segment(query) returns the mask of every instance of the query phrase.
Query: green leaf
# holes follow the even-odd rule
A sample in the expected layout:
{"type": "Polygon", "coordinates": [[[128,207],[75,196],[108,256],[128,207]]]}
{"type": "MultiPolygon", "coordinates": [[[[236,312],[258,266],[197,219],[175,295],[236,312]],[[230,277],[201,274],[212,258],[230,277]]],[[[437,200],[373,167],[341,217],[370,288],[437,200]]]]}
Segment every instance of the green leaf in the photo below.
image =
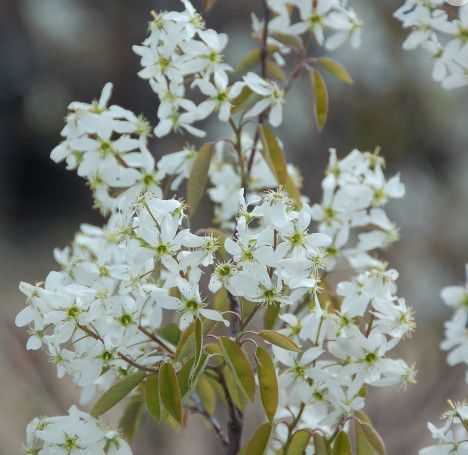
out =
{"type": "Polygon", "coordinates": [[[194,322],[194,327],[195,349],[195,357],[192,369],[190,373],[190,379],[192,383],[194,377],[195,372],[199,365],[203,354],[203,328],[202,323],[200,318],[197,318],[194,322]]]}
{"type": "Polygon", "coordinates": [[[171,364],[167,363],[163,363],[160,368],[159,373],[159,387],[161,400],[165,408],[176,421],[180,424],[182,421],[182,409],[181,396],[179,388],[177,376],[171,364]]]}
{"type": "Polygon", "coordinates": [[[319,130],[322,130],[326,122],[328,113],[328,94],[326,86],[322,76],[316,69],[312,69],[310,74],[312,86],[314,91],[315,97],[315,111],[316,119],[319,130]]]}
{"type": "MultiPolygon", "coordinates": [[[[196,353],[195,326],[195,321],[181,334],[179,342],[177,346],[175,356],[175,360],[184,361],[185,359],[194,357],[196,353]]],[[[202,333],[208,334],[213,328],[216,324],[216,322],[209,320],[204,320],[202,323],[202,333]]]]}
{"type": "Polygon", "coordinates": [[[263,319],[264,327],[267,329],[272,329],[274,326],[278,317],[280,311],[280,307],[279,303],[275,303],[268,305],[265,311],[263,319]]]}
{"type": "Polygon", "coordinates": [[[231,370],[239,386],[243,390],[250,401],[254,401],[255,393],[255,381],[253,372],[248,360],[244,352],[235,342],[224,336],[219,337],[219,342],[224,359],[231,370]]]}
{"type": "Polygon", "coordinates": [[[267,76],[271,79],[275,79],[280,82],[283,82],[286,78],[286,76],[282,68],[273,61],[271,60],[267,60],[266,63],[266,70],[267,76]]]}
{"type": "Polygon", "coordinates": [[[199,380],[196,386],[196,390],[199,396],[203,406],[210,415],[214,415],[216,407],[216,393],[210,381],[206,375],[202,375],[199,380]]]}
{"type": "Polygon", "coordinates": [[[176,349],[175,356],[175,360],[183,360],[184,358],[193,356],[195,351],[194,330],[194,325],[193,323],[182,332],[176,349]]]}
{"type": "MultiPolygon", "coordinates": [[[[223,373],[228,391],[236,407],[243,411],[248,403],[248,399],[243,391],[239,385],[239,382],[232,371],[230,367],[226,366],[223,369],[223,373]]],[[[224,391],[223,394],[224,397],[224,391]]]]}
{"type": "Polygon", "coordinates": [[[285,335],[272,330],[261,330],[258,334],[261,338],[270,343],[287,350],[295,352],[299,352],[300,348],[293,340],[285,335]]]}
{"type": "Polygon", "coordinates": [[[272,36],[283,44],[300,52],[303,50],[303,44],[302,39],[295,35],[278,32],[273,32],[272,36]]]}
{"type": "Polygon", "coordinates": [[[161,418],[161,406],[159,392],[159,385],[158,372],[147,377],[145,387],[146,404],[149,411],[151,415],[156,422],[160,422],[161,418]]]}
{"type": "Polygon", "coordinates": [[[313,434],[313,438],[315,453],[317,455],[330,455],[331,453],[329,446],[325,438],[322,436],[316,433],[313,434]]]}
{"type": "Polygon", "coordinates": [[[362,412],[356,410],[355,415],[359,420],[359,424],[366,438],[378,455],[385,455],[386,451],[384,442],[379,434],[375,429],[372,424],[368,416],[362,412]]]}
{"type": "Polygon", "coordinates": [[[279,185],[282,185],[288,193],[296,202],[299,207],[302,205],[301,200],[301,195],[289,174],[288,175],[287,164],[283,152],[276,138],[267,125],[260,125],[260,136],[263,144],[262,153],[266,162],[269,166],[279,185]]]}
{"type": "Polygon", "coordinates": [[[192,358],[185,363],[182,367],[178,373],[178,380],[181,397],[183,399],[191,392],[197,383],[198,379],[205,369],[207,363],[209,359],[207,355],[203,354],[198,364],[199,365],[195,365],[195,358],[192,358]]]}
{"type": "Polygon", "coordinates": [[[91,415],[96,418],[103,414],[117,404],[142,382],[147,375],[148,374],[142,371],[138,371],[127,376],[122,380],[113,385],[108,391],[106,391],[96,403],[91,411],[91,415]]]}
{"type": "Polygon", "coordinates": [[[263,347],[257,347],[255,356],[257,365],[257,372],[261,398],[266,415],[269,421],[272,422],[274,418],[278,404],[278,383],[275,368],[272,360],[268,352],[263,347]]]}
{"type": "Polygon", "coordinates": [[[355,422],[355,431],[356,453],[358,455],[375,455],[375,451],[370,443],[367,439],[365,435],[361,425],[357,422],[355,422]]]}
{"type": "MultiPolygon", "coordinates": [[[[250,51],[244,56],[236,67],[235,72],[242,73],[252,68],[256,65],[260,63],[261,51],[258,46],[250,51]]],[[[267,46],[267,56],[271,55],[278,50],[278,47],[271,44],[267,46]]]]}
{"type": "Polygon", "coordinates": [[[215,147],[214,143],[205,143],[196,154],[188,180],[187,185],[187,198],[189,206],[189,213],[192,218],[203,196],[208,178],[208,172],[215,147]]]}
{"type": "Polygon", "coordinates": [[[278,184],[285,185],[288,176],[287,165],[283,152],[276,138],[267,125],[260,125],[260,135],[263,145],[262,154],[273,172],[278,184]]]}
{"type": "Polygon", "coordinates": [[[284,186],[284,188],[292,199],[296,202],[296,206],[300,209],[302,206],[301,194],[299,190],[292,179],[290,175],[288,173],[288,177],[286,182],[284,186]]]}
{"type": "Polygon", "coordinates": [[[353,80],[347,70],[338,62],[328,57],[321,57],[317,59],[320,66],[337,78],[344,82],[348,84],[353,84],[353,80]]]}
{"type": "Polygon", "coordinates": [[[127,441],[131,443],[142,427],[145,419],[145,410],[142,401],[138,400],[132,400],[127,406],[119,422],[119,428],[127,441]]]}
{"type": "Polygon", "coordinates": [[[270,423],[265,423],[259,427],[255,433],[246,445],[243,451],[243,455],[263,455],[267,448],[271,434],[272,426],[270,423]]]}
{"type": "Polygon", "coordinates": [[[170,342],[173,346],[177,346],[179,342],[181,333],[179,328],[177,324],[175,323],[170,323],[165,326],[159,329],[157,329],[156,333],[165,339],[165,340],[170,342]]]}
{"type": "Polygon", "coordinates": [[[303,455],[308,445],[312,435],[308,430],[303,429],[295,432],[292,437],[290,444],[287,451],[286,455],[303,455]]]}
{"type": "Polygon", "coordinates": [[[352,455],[352,450],[351,445],[349,439],[347,435],[344,431],[342,431],[337,435],[333,448],[333,455],[352,455]]]}
{"type": "Polygon", "coordinates": [[[254,100],[259,100],[258,95],[251,90],[248,86],[244,86],[241,91],[239,95],[232,101],[232,105],[231,114],[235,114],[241,110],[253,104],[254,100]]]}

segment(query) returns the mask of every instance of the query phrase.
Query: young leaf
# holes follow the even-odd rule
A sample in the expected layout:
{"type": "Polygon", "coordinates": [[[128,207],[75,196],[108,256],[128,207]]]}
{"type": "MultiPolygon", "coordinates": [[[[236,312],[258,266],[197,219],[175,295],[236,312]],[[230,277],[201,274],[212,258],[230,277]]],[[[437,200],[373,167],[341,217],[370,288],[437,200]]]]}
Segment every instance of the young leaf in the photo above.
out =
{"type": "Polygon", "coordinates": [[[354,423],[355,435],[356,451],[356,455],[375,455],[375,451],[370,443],[367,439],[365,435],[361,425],[357,422],[354,423]]]}
{"type": "Polygon", "coordinates": [[[138,434],[142,427],[145,419],[145,413],[143,403],[139,400],[132,400],[127,406],[119,422],[119,427],[122,433],[125,437],[128,442],[131,443],[136,435],[138,434]]]}
{"type": "Polygon", "coordinates": [[[331,451],[327,442],[325,438],[322,436],[316,433],[314,433],[313,438],[315,453],[317,455],[331,455],[331,451]]]}
{"type": "Polygon", "coordinates": [[[377,453],[379,455],[385,455],[385,446],[383,441],[381,437],[375,429],[372,424],[368,416],[362,412],[356,410],[355,415],[359,419],[360,423],[359,423],[366,438],[377,453]]]}
{"type": "Polygon", "coordinates": [[[236,407],[243,411],[248,403],[248,399],[246,396],[245,392],[242,391],[238,381],[230,367],[226,366],[223,369],[223,373],[228,391],[236,407]]]}
{"type": "Polygon", "coordinates": [[[299,191],[288,173],[286,160],[285,159],[284,154],[276,138],[267,125],[260,125],[260,135],[263,147],[262,152],[264,158],[280,186],[281,184],[288,193],[296,202],[299,207],[302,205],[301,200],[301,195],[299,191]]]}
{"type": "Polygon", "coordinates": [[[215,147],[214,143],[206,143],[201,147],[196,156],[187,183],[187,198],[189,205],[189,213],[192,218],[203,196],[208,178],[208,172],[215,147]]]}
{"type": "Polygon", "coordinates": [[[353,84],[353,80],[348,72],[341,64],[334,60],[328,57],[321,57],[317,59],[320,66],[337,78],[344,82],[348,84],[353,84]]]}
{"type": "Polygon", "coordinates": [[[299,190],[292,179],[290,175],[288,173],[288,177],[284,186],[284,188],[289,195],[296,203],[297,208],[301,209],[302,205],[301,194],[299,190]]]}
{"type": "Polygon", "coordinates": [[[231,370],[237,383],[245,393],[250,401],[254,401],[255,393],[255,381],[253,372],[248,360],[244,352],[235,342],[224,336],[220,336],[219,342],[224,359],[231,370]]]}
{"type": "Polygon", "coordinates": [[[284,154],[276,138],[267,125],[260,125],[260,135],[263,146],[262,152],[266,161],[276,177],[278,184],[285,185],[288,175],[287,166],[284,154]]]}
{"type": "Polygon", "coordinates": [[[261,397],[264,409],[267,417],[270,422],[272,422],[274,418],[278,404],[278,383],[275,368],[272,360],[268,352],[263,347],[257,347],[255,356],[257,365],[257,372],[261,397]]]}
{"type": "Polygon", "coordinates": [[[197,318],[194,323],[194,327],[195,349],[195,357],[193,366],[190,375],[190,381],[192,381],[195,372],[199,365],[203,352],[203,328],[202,323],[200,318],[197,318]]]}
{"type": "MultiPolygon", "coordinates": [[[[311,438],[311,433],[304,429],[297,431],[294,433],[288,448],[286,455],[303,455],[305,452],[309,442],[311,438]]],[[[317,454],[317,449],[316,452],[317,454]]]]}
{"type": "Polygon", "coordinates": [[[139,371],[127,376],[119,382],[115,384],[106,392],[102,396],[96,403],[91,411],[91,415],[96,418],[106,412],[118,403],[132,391],[136,387],[140,384],[147,375],[144,371],[139,371]]]}
{"type": "Polygon", "coordinates": [[[272,329],[274,326],[278,317],[280,311],[280,307],[279,303],[275,303],[268,305],[265,311],[263,319],[264,327],[267,329],[272,329]]]}
{"type": "Polygon", "coordinates": [[[179,342],[181,333],[179,328],[177,324],[175,323],[170,323],[165,326],[160,328],[161,329],[157,329],[157,334],[164,338],[165,340],[170,342],[173,346],[177,346],[179,342]]]}
{"type": "Polygon", "coordinates": [[[288,34],[279,32],[275,32],[271,35],[283,44],[300,52],[303,50],[303,44],[302,39],[297,36],[298,35],[288,34]]]}
{"type": "Polygon", "coordinates": [[[284,335],[272,330],[261,330],[258,334],[261,338],[270,343],[287,350],[295,352],[299,352],[300,348],[292,339],[284,335]]]}
{"type": "Polygon", "coordinates": [[[182,423],[182,408],[181,397],[177,377],[171,364],[167,363],[163,363],[160,368],[159,373],[159,387],[161,400],[165,408],[179,424],[182,423]]]}
{"type": "Polygon", "coordinates": [[[196,390],[204,407],[209,414],[212,415],[214,414],[216,407],[216,393],[210,381],[206,375],[202,375],[199,380],[196,386],[196,390]]]}
{"type": "Polygon", "coordinates": [[[333,455],[352,455],[352,450],[351,445],[349,439],[347,435],[344,431],[341,431],[336,438],[335,441],[333,448],[333,455]]]}
{"type": "Polygon", "coordinates": [[[259,427],[255,433],[246,445],[243,451],[243,455],[263,455],[265,452],[270,438],[272,427],[271,423],[265,423],[259,427]]]}
{"type": "Polygon", "coordinates": [[[273,61],[271,60],[267,60],[266,63],[266,68],[267,76],[272,79],[276,79],[277,81],[282,82],[286,79],[286,76],[282,68],[273,61]]]}
{"type": "MultiPolygon", "coordinates": [[[[238,73],[242,73],[252,68],[256,65],[260,63],[261,51],[258,46],[247,53],[242,59],[237,66],[235,70],[238,73]]],[[[270,44],[267,47],[267,56],[271,55],[278,50],[278,47],[270,44]]]]}
{"type": "Polygon", "coordinates": [[[185,363],[177,374],[178,378],[179,388],[182,400],[193,390],[193,389],[197,383],[198,379],[205,369],[208,361],[209,360],[207,355],[203,354],[198,364],[199,365],[195,365],[195,358],[191,358],[185,363]]]}
{"type": "Polygon", "coordinates": [[[326,122],[327,117],[328,113],[328,94],[324,80],[320,73],[316,70],[312,68],[310,75],[311,81],[315,96],[315,111],[316,119],[319,130],[322,130],[326,122]]]}
{"type": "Polygon", "coordinates": [[[175,360],[182,360],[187,357],[193,356],[195,351],[194,335],[194,324],[192,323],[181,335],[176,349],[175,356],[175,360]]]}
{"type": "Polygon", "coordinates": [[[146,404],[149,411],[151,415],[156,422],[160,422],[161,418],[161,406],[159,392],[159,385],[158,372],[147,377],[145,387],[146,404]]]}

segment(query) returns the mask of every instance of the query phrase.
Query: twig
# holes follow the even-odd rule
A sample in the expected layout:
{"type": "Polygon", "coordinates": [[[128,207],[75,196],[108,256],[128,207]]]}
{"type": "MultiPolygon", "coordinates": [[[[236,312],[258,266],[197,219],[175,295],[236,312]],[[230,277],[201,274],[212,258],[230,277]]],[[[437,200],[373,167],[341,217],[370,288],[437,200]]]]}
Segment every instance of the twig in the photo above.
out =
{"type": "Polygon", "coordinates": [[[218,436],[223,446],[228,447],[229,442],[217,419],[213,416],[209,414],[207,410],[206,410],[197,394],[193,394],[191,398],[194,403],[196,412],[205,417],[209,421],[215,432],[218,436]]]}
{"type": "Polygon", "coordinates": [[[150,332],[146,329],[140,324],[138,326],[138,330],[140,331],[150,339],[153,341],[166,351],[167,351],[169,356],[173,357],[174,356],[174,352],[164,341],[159,338],[154,334],[150,332]]]}
{"type": "Polygon", "coordinates": [[[218,369],[219,380],[228,404],[229,419],[228,424],[228,434],[229,440],[226,452],[226,455],[237,455],[240,449],[243,421],[243,417],[242,413],[235,405],[230,394],[224,377],[221,371],[218,369]]]}

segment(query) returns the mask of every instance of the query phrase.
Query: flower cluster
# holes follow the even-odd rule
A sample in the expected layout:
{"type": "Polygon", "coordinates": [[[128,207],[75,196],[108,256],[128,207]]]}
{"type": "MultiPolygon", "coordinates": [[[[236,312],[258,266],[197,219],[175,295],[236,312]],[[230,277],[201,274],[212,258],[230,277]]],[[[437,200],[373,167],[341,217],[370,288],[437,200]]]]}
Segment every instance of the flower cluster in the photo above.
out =
{"type": "Polygon", "coordinates": [[[458,10],[458,16],[454,17],[452,13],[453,9],[448,9],[444,0],[408,0],[393,14],[401,22],[403,27],[412,30],[402,45],[404,49],[411,50],[421,46],[427,51],[434,63],[432,75],[433,79],[441,83],[443,87],[449,89],[463,86],[468,84],[468,5],[461,6],[458,10]]]}
{"type": "MultiPolygon", "coordinates": [[[[249,162],[254,149],[254,142],[251,136],[244,133],[240,139],[241,156],[239,160],[236,151],[230,142],[218,142],[211,163],[208,175],[212,186],[208,190],[208,194],[214,205],[215,222],[225,229],[232,229],[234,225],[233,220],[239,209],[239,192],[242,187],[242,179],[238,172],[238,161],[249,162]]],[[[251,169],[249,177],[249,193],[259,195],[266,190],[276,188],[277,182],[262,153],[262,144],[258,143],[255,148],[258,152],[253,156],[251,169]]],[[[288,164],[287,169],[297,188],[302,188],[302,179],[298,170],[292,165],[288,164]]]]}
{"type": "Polygon", "coordinates": [[[34,418],[27,426],[27,440],[25,450],[27,454],[38,455],[131,455],[131,451],[128,445],[116,431],[106,429],[101,423],[88,414],[73,406],[69,410],[66,416],[34,418]]]}
{"type": "MultiPolygon", "coordinates": [[[[88,404],[98,390],[105,391],[89,415],[71,407],[68,416],[33,420],[28,428],[27,449],[31,454],[129,454],[129,449],[118,433],[106,431],[95,418],[131,393],[144,414],[148,409],[155,420],[181,424],[188,412],[197,412],[206,418],[230,453],[240,452],[239,418],[247,399],[253,400],[258,385],[273,437],[259,452],[283,447],[285,453],[295,430],[305,428],[320,435],[330,447],[339,433],[346,438],[350,418],[363,419],[366,394],[371,387],[404,386],[414,381],[415,370],[403,360],[390,357],[390,351],[415,328],[411,310],[397,294],[398,273],[375,255],[398,238],[398,228],[388,219],[383,205],[405,193],[398,174],[387,180],[380,154],[354,150],[341,160],[332,148],[320,204],[312,204],[300,194],[301,178],[297,170],[286,162],[280,141],[269,127],[282,124],[285,95],[292,81],[269,80],[250,71],[231,86],[223,54],[228,37],[206,28],[203,20],[188,0],[182,0],[184,11],[154,13],[147,39],[133,50],[141,56],[141,77],[147,79],[159,98],[157,137],[182,130],[199,137],[206,133],[193,125],[217,110],[220,121],[228,123],[234,134],[203,146],[198,153],[190,144],[155,161],[148,149],[149,123],[121,107],[108,105],[112,85],[106,84],[99,102],[70,104],[63,142],[51,152],[53,161],[65,161],[91,184],[98,208],[109,217],[103,228],[83,224],[70,247],[54,251],[61,270],[50,272],[43,284],[19,284],[28,304],[17,316],[16,325],[29,327],[28,349],[46,349],[61,378],[68,373],[81,391],[81,404],[88,404]],[[205,189],[214,204],[215,226],[192,231],[185,203],[167,194],[178,189],[183,180],[188,178],[187,195],[191,216],[205,189]],[[215,399],[229,404],[229,441],[196,388],[202,379],[215,399]],[[264,330],[246,329],[259,313],[264,312],[264,330]],[[189,85],[206,97],[197,105],[186,94],[189,85]],[[257,347],[257,369],[245,347],[247,341],[257,347]],[[252,122],[256,127],[250,136],[246,130],[252,122]],[[257,343],[268,342],[267,351],[257,343]]],[[[288,47],[283,41],[298,41],[305,32],[330,49],[349,39],[355,48],[359,43],[360,23],[344,0],[267,0],[269,13],[263,23],[253,17],[255,33],[262,34],[259,60],[264,70],[275,59],[280,65],[288,47]]],[[[309,70],[310,59],[303,53],[299,68],[309,70]]],[[[331,72],[341,67],[334,61],[331,72]]]]}
{"type": "Polygon", "coordinates": [[[56,162],[66,161],[68,170],[76,169],[79,176],[85,178],[92,189],[95,200],[95,206],[104,213],[108,213],[118,204],[111,192],[138,186],[144,186],[156,190],[155,184],[154,159],[147,148],[147,137],[150,130],[149,123],[141,116],[137,116],[130,111],[115,105],[108,107],[108,103],[112,92],[112,83],[107,83],[104,88],[99,100],[91,103],[73,102],[68,106],[69,112],[66,118],[66,125],[60,134],[66,139],[51,151],[51,158],[56,162]]]}
{"type": "Polygon", "coordinates": [[[44,345],[57,369],[58,378],[67,373],[72,375],[76,384],[82,388],[82,403],[88,402],[94,395],[96,388],[106,389],[118,378],[138,368],[148,369],[171,351],[158,349],[157,339],[153,331],[161,325],[162,308],[176,309],[181,312],[180,325],[182,330],[198,315],[223,322],[222,316],[213,310],[205,309],[197,287],[201,276],[200,266],[212,264],[216,241],[211,236],[199,237],[182,228],[185,218],[182,204],[176,200],[162,200],[151,194],[145,194],[137,203],[113,213],[104,229],[83,224],[70,249],[55,250],[55,257],[62,267],[60,272],[50,272],[45,282],[35,285],[21,283],[20,289],[27,297],[27,305],[16,317],[17,326],[31,325],[31,335],[27,343],[27,349],[38,349],[44,345]],[[177,286],[181,294],[180,298],[170,297],[167,290],[177,286]]]}
{"type": "MultiPolygon", "coordinates": [[[[285,34],[294,37],[302,42],[302,34],[311,33],[319,46],[324,46],[329,50],[337,49],[349,40],[353,48],[358,48],[361,43],[361,36],[362,22],[358,17],[353,9],[347,7],[347,0],[319,0],[315,1],[301,0],[267,0],[268,7],[275,13],[269,24],[270,36],[267,42],[274,48],[275,59],[279,65],[284,64],[284,56],[290,52],[290,48],[281,37],[285,34]],[[291,24],[292,8],[297,9],[298,21],[291,24]]],[[[264,22],[252,13],[252,27],[260,42],[263,31],[264,22]]]]}
{"type": "MultiPolygon", "coordinates": [[[[455,310],[451,319],[445,323],[445,339],[441,344],[441,348],[446,351],[450,351],[447,360],[450,365],[463,364],[468,365],[468,331],[467,327],[468,317],[468,263],[465,267],[466,271],[467,280],[464,286],[449,286],[444,288],[441,293],[441,297],[444,303],[455,310]]],[[[465,379],[468,384],[468,370],[465,379]]]]}
{"type": "Polygon", "coordinates": [[[338,160],[335,149],[331,149],[329,162],[326,171],[326,176],[322,183],[323,195],[321,204],[315,204],[312,208],[312,218],[319,223],[320,232],[327,233],[332,239],[332,244],[328,249],[330,259],[328,268],[332,269],[336,264],[336,259],[343,255],[352,267],[358,270],[368,267],[383,267],[384,263],[369,254],[374,250],[387,247],[399,238],[398,228],[388,218],[382,207],[391,199],[404,197],[405,187],[401,182],[398,174],[387,180],[383,174],[384,160],[378,153],[378,149],[375,153],[363,152],[355,149],[343,159],[338,160]],[[352,247],[344,248],[350,239],[352,229],[364,231],[358,234],[358,243],[352,247]]]}
{"type": "Polygon", "coordinates": [[[443,426],[439,428],[428,422],[428,428],[432,434],[433,438],[437,440],[437,445],[426,447],[419,451],[419,455],[464,455],[468,454],[468,406],[467,402],[457,403],[449,402],[451,409],[442,416],[444,422],[443,426]]]}
{"type": "Polygon", "coordinates": [[[134,52],[141,56],[141,64],[144,68],[138,73],[141,78],[148,79],[153,90],[157,95],[160,102],[157,114],[160,121],[154,130],[156,136],[161,137],[173,131],[184,130],[197,137],[203,137],[206,133],[192,124],[204,119],[216,109],[219,113],[220,121],[229,121],[232,101],[240,92],[243,87],[238,84],[228,88],[228,72],[233,69],[224,62],[223,52],[227,44],[228,38],[226,34],[219,34],[211,29],[206,29],[204,21],[188,0],[182,0],[186,10],[179,12],[169,12],[153,13],[154,18],[149,27],[149,35],[141,46],[133,46],[134,52]],[[207,98],[204,102],[198,105],[186,97],[186,86],[191,80],[191,87],[198,87],[207,98]]]}

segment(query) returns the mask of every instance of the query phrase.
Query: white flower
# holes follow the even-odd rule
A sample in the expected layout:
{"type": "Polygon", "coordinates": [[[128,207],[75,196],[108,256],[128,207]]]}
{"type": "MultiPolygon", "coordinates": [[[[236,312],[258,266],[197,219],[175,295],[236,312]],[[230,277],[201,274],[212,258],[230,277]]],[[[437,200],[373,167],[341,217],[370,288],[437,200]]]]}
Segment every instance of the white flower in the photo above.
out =
{"type": "Polygon", "coordinates": [[[245,114],[245,118],[250,118],[258,115],[268,108],[270,109],[268,120],[272,126],[277,127],[282,123],[283,116],[282,109],[282,105],[284,102],[284,92],[275,82],[269,81],[263,79],[255,73],[249,72],[244,78],[245,83],[251,90],[264,98],[259,101],[245,114]]]}

